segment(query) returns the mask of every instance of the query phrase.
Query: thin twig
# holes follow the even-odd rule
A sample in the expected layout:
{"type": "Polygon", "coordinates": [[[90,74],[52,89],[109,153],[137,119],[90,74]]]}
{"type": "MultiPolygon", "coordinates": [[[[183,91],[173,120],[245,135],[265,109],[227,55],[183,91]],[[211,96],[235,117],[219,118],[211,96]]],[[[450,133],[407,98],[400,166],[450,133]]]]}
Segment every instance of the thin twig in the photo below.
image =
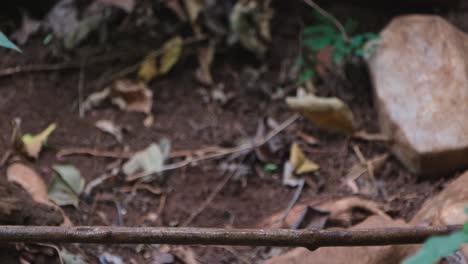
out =
{"type": "Polygon", "coordinates": [[[328,12],[322,8],[312,0],[304,0],[305,3],[310,6],[318,12],[323,16],[331,20],[335,25],[340,32],[344,40],[348,42],[350,39],[344,27],[339,21],[339,20],[332,15],[328,12]]]}
{"type": "Polygon", "coordinates": [[[221,191],[224,187],[229,181],[236,173],[232,173],[228,173],[228,174],[216,187],[202,204],[194,211],[191,214],[182,224],[181,226],[184,227],[190,225],[193,220],[208,207],[209,203],[210,205],[214,199],[221,191]]]}
{"type": "MultiPolygon", "coordinates": [[[[31,73],[53,71],[60,71],[65,70],[78,69],[82,67],[81,61],[80,63],[73,62],[69,63],[67,62],[63,62],[65,63],[49,64],[25,65],[21,65],[13,67],[8,68],[0,69],[0,78],[11,76],[18,74],[31,73]]],[[[89,62],[89,64],[105,63],[110,61],[115,60],[123,54],[114,54],[114,55],[96,59],[89,62]]]]}
{"type": "Polygon", "coordinates": [[[180,162],[169,164],[164,166],[163,171],[172,170],[187,166],[193,163],[197,163],[202,161],[219,158],[229,155],[246,151],[250,151],[263,145],[269,141],[274,137],[280,133],[285,129],[295,122],[300,116],[295,114],[286,120],[272,131],[266,135],[263,139],[257,140],[251,143],[244,144],[234,148],[228,148],[220,151],[216,153],[211,154],[197,158],[190,159],[190,158],[180,162]]]}
{"type": "Polygon", "coordinates": [[[411,244],[418,244],[423,242],[431,236],[442,235],[461,230],[463,226],[458,225],[454,226],[422,227],[387,228],[361,229],[333,229],[327,230],[305,229],[300,230],[280,229],[231,229],[197,228],[119,227],[111,226],[96,227],[86,226],[64,227],[38,226],[0,226],[0,243],[50,243],[54,244],[67,243],[130,244],[166,244],[189,245],[230,245],[263,246],[306,247],[310,249],[315,249],[320,247],[341,246],[373,246],[411,244]]]}
{"type": "Polygon", "coordinates": [[[303,179],[302,179],[297,187],[292,199],[291,200],[288,205],[281,217],[276,224],[282,224],[285,220],[289,214],[292,209],[299,199],[301,195],[305,184],[305,180],[303,179]]]}
{"type": "MultiPolygon", "coordinates": [[[[199,157],[195,158],[189,157],[182,161],[170,164],[165,165],[159,173],[163,172],[177,169],[185,167],[191,164],[197,163],[203,161],[220,158],[229,155],[244,152],[249,152],[263,145],[280,133],[285,129],[295,122],[301,116],[294,114],[269,133],[263,138],[259,140],[255,140],[251,143],[244,144],[237,147],[223,149],[217,152],[199,157]]],[[[141,173],[127,178],[126,181],[133,181],[149,176],[147,173],[141,173]]]]}
{"type": "Polygon", "coordinates": [[[56,156],[59,160],[60,159],[64,158],[65,156],[78,155],[88,155],[98,157],[112,158],[121,159],[128,159],[132,157],[135,153],[134,152],[122,151],[113,151],[91,148],[81,147],[77,147],[75,148],[69,148],[61,149],[61,150],[57,152],[56,156]]]}

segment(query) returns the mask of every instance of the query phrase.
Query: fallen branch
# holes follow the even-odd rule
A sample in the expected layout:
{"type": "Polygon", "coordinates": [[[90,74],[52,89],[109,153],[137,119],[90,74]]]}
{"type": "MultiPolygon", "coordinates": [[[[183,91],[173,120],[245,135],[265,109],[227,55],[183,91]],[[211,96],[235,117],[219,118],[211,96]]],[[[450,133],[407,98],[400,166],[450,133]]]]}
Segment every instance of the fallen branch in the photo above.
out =
{"type": "Polygon", "coordinates": [[[0,226],[0,243],[51,243],[55,244],[66,243],[130,244],[166,244],[189,245],[230,245],[263,246],[306,247],[310,249],[316,249],[320,247],[341,246],[374,246],[404,244],[418,244],[424,242],[429,236],[441,235],[460,230],[463,226],[422,227],[402,228],[379,228],[373,229],[325,230],[305,229],[301,230],[275,229],[266,230],[260,229],[226,229],[204,228],[168,228],[146,227],[93,227],[87,226],[65,227],[35,226],[0,226]]]}

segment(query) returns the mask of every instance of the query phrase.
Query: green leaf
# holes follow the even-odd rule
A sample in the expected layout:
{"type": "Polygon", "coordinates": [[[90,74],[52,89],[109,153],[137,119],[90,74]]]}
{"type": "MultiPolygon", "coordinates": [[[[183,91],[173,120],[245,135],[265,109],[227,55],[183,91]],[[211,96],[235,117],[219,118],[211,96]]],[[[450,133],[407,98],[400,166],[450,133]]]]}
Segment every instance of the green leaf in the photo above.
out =
{"type": "Polygon", "coordinates": [[[335,35],[339,34],[337,30],[332,26],[328,25],[321,24],[314,26],[310,26],[304,29],[303,34],[305,36],[309,37],[315,35],[335,35]]]}
{"type": "Polygon", "coordinates": [[[79,201],[79,194],[83,191],[85,183],[78,169],[71,165],[56,165],[52,167],[54,168],[55,174],[49,186],[48,191],[49,198],[59,205],[61,206],[68,205],[73,205],[77,208],[79,201]]]}
{"type": "Polygon", "coordinates": [[[59,252],[60,258],[61,258],[63,263],[66,264],[88,264],[81,256],[77,255],[71,253],[65,249],[64,249],[60,251],[59,252]]]}
{"type": "Polygon", "coordinates": [[[363,35],[357,35],[352,38],[350,42],[350,46],[353,48],[358,48],[362,46],[364,44],[365,40],[365,36],[363,35]]]}
{"type": "Polygon", "coordinates": [[[137,175],[139,175],[138,178],[142,178],[148,181],[154,179],[153,175],[159,175],[162,170],[163,170],[165,161],[169,155],[170,151],[170,142],[167,138],[163,138],[159,144],[151,143],[147,148],[137,152],[123,165],[122,170],[127,176],[127,179],[131,179],[137,175]]]}
{"type": "Polygon", "coordinates": [[[312,51],[318,51],[324,48],[329,45],[331,45],[334,39],[334,36],[330,35],[325,35],[327,36],[319,37],[312,37],[304,39],[304,44],[312,51]]]}
{"type": "Polygon", "coordinates": [[[10,49],[17,50],[15,51],[21,52],[21,50],[13,43],[1,32],[0,33],[0,46],[3,47],[10,49]]]}
{"type": "Polygon", "coordinates": [[[349,34],[353,32],[357,29],[357,22],[352,19],[348,19],[345,24],[344,27],[345,31],[349,34]]]}
{"type": "Polygon", "coordinates": [[[299,84],[303,84],[306,81],[310,79],[315,75],[315,71],[311,68],[306,68],[308,69],[303,70],[300,75],[298,82],[299,84]]]}
{"type": "Polygon", "coordinates": [[[272,163],[269,163],[264,166],[264,171],[271,173],[272,173],[278,170],[278,166],[277,165],[272,163]]]}
{"type": "Polygon", "coordinates": [[[433,237],[427,240],[418,252],[412,256],[404,260],[402,264],[418,264],[425,263],[429,264],[434,263],[443,257],[448,256],[455,252],[463,243],[468,242],[468,234],[462,231],[458,231],[449,235],[433,237]]]}

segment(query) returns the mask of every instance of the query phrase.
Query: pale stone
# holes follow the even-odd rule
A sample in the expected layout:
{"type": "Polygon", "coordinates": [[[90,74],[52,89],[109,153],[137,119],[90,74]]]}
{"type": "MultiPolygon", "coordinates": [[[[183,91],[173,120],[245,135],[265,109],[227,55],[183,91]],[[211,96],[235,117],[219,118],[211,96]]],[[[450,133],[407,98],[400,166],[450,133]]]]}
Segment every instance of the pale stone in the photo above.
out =
{"type": "Polygon", "coordinates": [[[383,132],[392,139],[392,151],[412,172],[420,174],[441,174],[468,167],[468,36],[460,31],[440,17],[411,15],[396,18],[382,31],[378,49],[368,61],[374,87],[380,125],[383,132]]]}

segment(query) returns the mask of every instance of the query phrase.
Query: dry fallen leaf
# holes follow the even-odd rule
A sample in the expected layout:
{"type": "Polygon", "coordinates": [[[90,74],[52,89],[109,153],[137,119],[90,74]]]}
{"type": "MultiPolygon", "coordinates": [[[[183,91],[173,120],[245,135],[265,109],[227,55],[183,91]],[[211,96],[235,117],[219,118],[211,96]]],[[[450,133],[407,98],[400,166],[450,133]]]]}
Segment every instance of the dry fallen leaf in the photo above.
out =
{"type": "Polygon", "coordinates": [[[313,172],[319,169],[321,167],[311,160],[307,159],[305,155],[296,142],[291,145],[289,160],[284,164],[283,171],[283,184],[291,187],[295,187],[300,185],[305,179],[296,176],[303,174],[313,172]]]}
{"type": "Polygon", "coordinates": [[[101,91],[96,92],[89,95],[82,105],[83,110],[87,111],[101,104],[106,100],[110,100],[113,104],[118,106],[121,110],[132,112],[140,112],[150,114],[151,112],[153,101],[153,94],[146,84],[141,82],[124,79],[122,80],[118,80],[106,88],[101,91]]]}
{"type": "Polygon", "coordinates": [[[144,81],[148,82],[152,80],[156,77],[163,75],[170,71],[180,58],[182,52],[183,46],[183,40],[181,36],[177,36],[170,39],[164,43],[161,49],[152,52],[146,56],[141,65],[138,74],[139,78],[144,81]]]}
{"type": "MultiPolygon", "coordinates": [[[[291,228],[301,216],[308,206],[323,212],[329,212],[328,219],[334,226],[346,227],[351,225],[357,221],[368,215],[377,215],[386,219],[391,219],[385,212],[380,209],[380,205],[373,201],[351,196],[351,197],[342,198],[337,200],[318,201],[314,200],[303,202],[293,207],[282,223],[281,228],[291,228]]],[[[268,228],[272,227],[282,219],[285,212],[281,211],[274,214],[260,223],[261,228],[268,228]]]]}
{"type": "MultiPolygon", "coordinates": [[[[383,246],[361,247],[323,247],[314,251],[304,248],[298,248],[292,249],[281,255],[273,257],[265,261],[264,264],[281,264],[285,263],[304,264],[314,263],[315,264],[328,264],[332,263],[341,264],[391,264],[400,263],[405,255],[402,249],[413,246],[405,245],[399,245],[395,246],[383,246]]],[[[355,229],[370,229],[392,227],[410,227],[402,220],[394,220],[387,217],[383,217],[376,215],[369,217],[362,222],[352,227],[355,229]]]]}
{"type": "Polygon", "coordinates": [[[140,112],[148,114],[151,112],[153,100],[152,101],[153,95],[152,91],[148,88],[146,84],[129,80],[117,80],[112,86],[110,95],[111,101],[113,104],[117,105],[120,109],[131,112],[140,112]]]}
{"type": "Polygon", "coordinates": [[[32,158],[37,159],[42,148],[45,143],[50,135],[56,128],[56,124],[54,123],[53,123],[40,133],[36,135],[32,135],[28,134],[23,135],[21,139],[23,145],[23,149],[27,156],[31,157],[32,158]]]}
{"type": "Polygon", "coordinates": [[[115,137],[115,138],[118,142],[122,142],[123,138],[122,128],[116,125],[115,124],[115,123],[109,120],[100,120],[95,123],[95,126],[102,131],[111,135],[115,137]]]}
{"type": "Polygon", "coordinates": [[[294,166],[294,172],[297,174],[301,174],[313,172],[319,169],[320,167],[319,165],[307,158],[296,142],[291,145],[289,162],[294,166]]]}
{"type": "Polygon", "coordinates": [[[21,163],[16,162],[18,163],[14,163],[7,168],[7,177],[8,181],[16,183],[26,190],[32,197],[36,202],[45,204],[51,206],[55,208],[61,212],[64,218],[64,223],[63,221],[62,226],[72,226],[72,224],[61,208],[51,201],[49,199],[47,187],[41,176],[35,171],[31,168],[21,163]]]}
{"type": "Polygon", "coordinates": [[[21,163],[14,163],[8,167],[7,172],[7,177],[8,181],[16,183],[23,187],[26,191],[30,193],[34,200],[41,203],[50,205],[54,204],[50,202],[47,193],[47,187],[43,180],[34,170],[27,166],[21,163]]]}
{"type": "MultiPolygon", "coordinates": [[[[389,155],[387,154],[383,154],[375,157],[370,160],[367,160],[364,164],[363,162],[359,162],[353,165],[345,177],[346,185],[355,193],[360,193],[360,189],[356,181],[358,178],[367,173],[370,178],[371,184],[374,185],[373,178],[374,173],[382,167],[387,159],[389,155]]],[[[377,186],[372,186],[371,188],[375,189],[377,186]]],[[[375,193],[375,190],[372,192],[375,193]]]]}
{"type": "Polygon", "coordinates": [[[346,133],[353,133],[355,129],[353,115],[349,107],[344,102],[337,98],[331,98],[319,97],[310,94],[300,97],[288,97],[286,101],[289,107],[294,110],[298,111],[311,120],[316,125],[320,128],[346,133]]]}
{"type": "Polygon", "coordinates": [[[259,56],[263,56],[267,51],[269,42],[271,41],[270,22],[273,16],[273,11],[268,5],[270,1],[265,1],[266,4],[259,3],[262,1],[237,1],[230,15],[230,25],[233,37],[238,39],[241,45],[245,48],[255,53],[259,56]]]}

